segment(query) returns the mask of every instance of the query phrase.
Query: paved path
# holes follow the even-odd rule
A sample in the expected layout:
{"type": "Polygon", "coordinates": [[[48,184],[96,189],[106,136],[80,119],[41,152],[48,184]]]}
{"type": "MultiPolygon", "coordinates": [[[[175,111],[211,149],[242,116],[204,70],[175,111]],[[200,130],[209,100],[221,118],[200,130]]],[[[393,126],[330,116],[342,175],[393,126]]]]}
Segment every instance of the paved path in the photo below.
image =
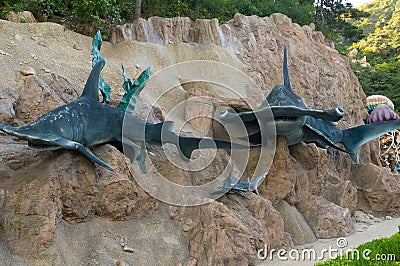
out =
{"type": "MultiPolygon", "coordinates": [[[[356,247],[363,243],[371,241],[378,238],[387,237],[391,236],[397,232],[399,232],[400,218],[396,218],[394,219],[387,220],[371,223],[363,232],[357,232],[340,240],[339,243],[348,243],[342,250],[338,246],[338,239],[320,239],[316,242],[295,247],[296,251],[289,251],[291,253],[287,253],[282,257],[288,258],[286,261],[279,259],[277,252],[274,253],[274,257],[272,261],[268,258],[262,263],[257,265],[279,266],[310,265],[314,265],[316,260],[294,260],[290,259],[290,254],[294,257],[298,254],[301,259],[301,250],[307,249],[308,251],[312,249],[314,250],[317,257],[321,255],[324,249],[329,250],[330,247],[333,254],[337,254],[335,250],[341,250],[345,251],[356,247]]],[[[327,259],[329,255],[326,250],[324,258],[327,259]]],[[[305,253],[307,258],[309,253],[305,253]]],[[[360,226],[360,223],[356,224],[360,226]]]]}

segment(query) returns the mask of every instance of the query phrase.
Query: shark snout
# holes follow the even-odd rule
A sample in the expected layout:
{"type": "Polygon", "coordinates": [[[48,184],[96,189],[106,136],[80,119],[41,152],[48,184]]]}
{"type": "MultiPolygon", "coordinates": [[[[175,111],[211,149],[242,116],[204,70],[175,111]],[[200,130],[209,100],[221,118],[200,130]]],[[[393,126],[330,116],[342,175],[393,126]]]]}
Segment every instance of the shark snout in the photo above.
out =
{"type": "Polygon", "coordinates": [[[5,124],[1,124],[0,122],[0,130],[6,133],[11,135],[19,137],[17,136],[20,134],[17,134],[16,130],[19,128],[11,126],[5,124]]]}
{"type": "Polygon", "coordinates": [[[0,123],[0,130],[5,132],[5,130],[4,129],[10,126],[8,126],[8,125],[0,123]]]}
{"type": "Polygon", "coordinates": [[[20,139],[32,142],[40,142],[42,139],[43,141],[43,136],[29,134],[25,128],[26,127],[16,127],[3,124],[0,124],[0,130],[8,134],[16,137],[20,139]]]}

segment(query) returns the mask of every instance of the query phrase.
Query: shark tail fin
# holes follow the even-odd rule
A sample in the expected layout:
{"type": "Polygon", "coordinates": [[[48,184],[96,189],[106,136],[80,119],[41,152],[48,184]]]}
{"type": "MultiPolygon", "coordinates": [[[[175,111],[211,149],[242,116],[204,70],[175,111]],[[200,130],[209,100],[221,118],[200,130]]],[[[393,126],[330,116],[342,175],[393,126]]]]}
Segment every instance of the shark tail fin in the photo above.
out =
{"type": "Polygon", "coordinates": [[[191,157],[191,155],[194,150],[199,149],[200,141],[200,139],[198,138],[186,137],[179,137],[179,148],[181,153],[184,157],[186,159],[190,159],[191,157]]]}
{"type": "Polygon", "coordinates": [[[363,144],[393,130],[400,128],[400,120],[393,120],[389,121],[386,121],[369,124],[356,127],[344,130],[342,139],[340,142],[345,146],[346,150],[350,152],[351,157],[355,163],[359,163],[358,150],[363,144]]]}
{"type": "Polygon", "coordinates": [[[99,87],[100,73],[105,63],[105,61],[104,60],[100,60],[100,61],[96,63],[91,72],[85,86],[82,94],[81,97],[85,97],[98,101],[99,99],[99,87]]]}
{"type": "Polygon", "coordinates": [[[285,45],[284,50],[284,59],[283,72],[284,82],[284,86],[291,91],[291,84],[288,71],[287,56],[287,49],[285,45]]]}

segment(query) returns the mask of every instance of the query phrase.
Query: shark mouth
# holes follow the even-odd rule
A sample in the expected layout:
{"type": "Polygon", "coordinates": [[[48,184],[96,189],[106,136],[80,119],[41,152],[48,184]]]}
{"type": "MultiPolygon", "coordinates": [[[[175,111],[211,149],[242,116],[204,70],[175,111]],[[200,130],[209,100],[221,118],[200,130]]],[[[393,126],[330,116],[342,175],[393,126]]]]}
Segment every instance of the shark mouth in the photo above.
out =
{"type": "Polygon", "coordinates": [[[274,118],[276,122],[277,121],[295,121],[299,118],[298,117],[288,116],[278,116],[274,118]]]}
{"type": "Polygon", "coordinates": [[[45,151],[46,150],[55,150],[63,148],[61,147],[56,145],[52,145],[41,143],[28,142],[28,146],[30,149],[37,150],[45,151]]]}

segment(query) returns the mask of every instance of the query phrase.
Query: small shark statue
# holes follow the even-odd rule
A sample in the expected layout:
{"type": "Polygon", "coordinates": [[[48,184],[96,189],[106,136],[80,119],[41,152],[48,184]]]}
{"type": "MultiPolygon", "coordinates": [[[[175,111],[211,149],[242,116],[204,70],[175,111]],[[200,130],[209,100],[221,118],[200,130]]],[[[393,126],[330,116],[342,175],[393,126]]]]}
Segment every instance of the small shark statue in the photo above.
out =
{"type": "MultiPolygon", "coordinates": [[[[239,148],[249,148],[249,146],[216,139],[187,137],[177,135],[174,131],[174,125],[172,121],[168,121],[156,124],[152,124],[112,106],[99,102],[99,94],[98,90],[101,70],[105,62],[101,60],[93,67],[82,94],[78,99],[55,109],[45,114],[27,126],[16,127],[0,123],[0,130],[8,134],[27,141],[30,148],[42,150],[71,149],[79,151],[93,162],[113,171],[113,168],[93,154],[89,147],[106,143],[117,143],[121,148],[122,142],[132,148],[140,148],[141,152],[136,160],[143,159],[143,150],[147,143],[154,145],[161,145],[165,143],[171,143],[176,145],[184,157],[190,158],[193,150],[201,148],[220,148],[224,149],[239,148]]],[[[146,170],[141,168],[142,172],[146,170]]]]}
{"type": "Polygon", "coordinates": [[[258,187],[265,178],[267,174],[267,172],[259,175],[252,181],[248,178],[244,180],[239,180],[234,177],[234,164],[232,164],[232,168],[230,173],[226,179],[225,178],[223,185],[221,186],[217,186],[218,190],[217,190],[211,193],[214,194],[219,194],[224,193],[224,192],[233,194],[234,193],[248,199],[248,198],[245,194],[245,192],[252,192],[256,194],[257,195],[259,195],[258,187]]]}
{"type": "Polygon", "coordinates": [[[292,91],[291,84],[288,72],[286,46],[284,49],[284,64],[283,69],[284,85],[280,84],[274,87],[266,99],[257,110],[253,110],[237,113],[232,112],[228,110],[220,113],[221,120],[226,123],[233,123],[239,117],[245,123],[249,136],[242,137],[238,139],[248,140],[252,144],[262,144],[264,136],[261,135],[260,124],[274,121],[276,128],[276,135],[286,137],[288,145],[293,145],[303,141],[306,143],[315,143],[318,147],[327,149],[329,153],[333,148],[349,154],[355,163],[359,163],[358,150],[361,145],[380,136],[390,131],[400,128],[400,120],[383,121],[342,130],[336,127],[338,121],[343,117],[344,113],[343,108],[336,108],[329,110],[321,110],[308,108],[301,98],[292,91]],[[266,109],[270,108],[274,117],[269,117],[266,109]],[[343,144],[344,149],[336,145],[338,143],[343,144]]]}

